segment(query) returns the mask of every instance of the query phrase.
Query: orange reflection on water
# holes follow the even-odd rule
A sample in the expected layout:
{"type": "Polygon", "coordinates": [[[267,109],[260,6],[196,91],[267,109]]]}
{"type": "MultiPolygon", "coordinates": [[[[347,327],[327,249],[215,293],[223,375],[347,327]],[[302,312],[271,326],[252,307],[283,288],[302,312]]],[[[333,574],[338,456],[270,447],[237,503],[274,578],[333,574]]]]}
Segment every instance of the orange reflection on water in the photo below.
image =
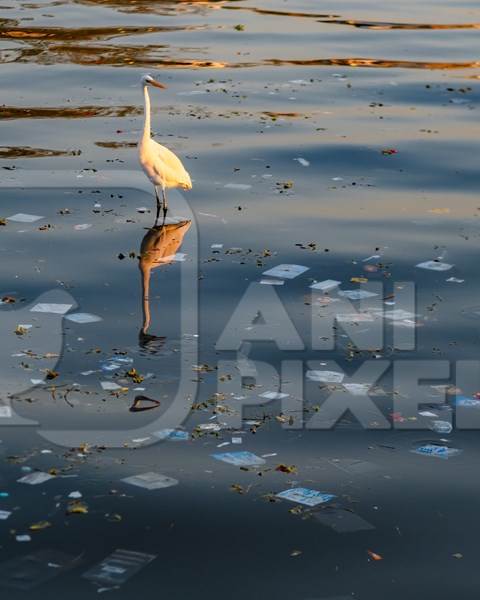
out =
{"type": "Polygon", "coordinates": [[[190,219],[176,223],[170,223],[158,226],[157,225],[148,230],[141,243],[139,266],[141,274],[142,284],[142,295],[143,321],[141,334],[145,335],[149,327],[151,319],[150,312],[150,299],[149,295],[151,274],[153,269],[170,264],[182,243],[185,236],[191,225],[190,219]]]}
{"type": "Polygon", "coordinates": [[[0,106],[0,120],[31,119],[67,118],[69,119],[99,117],[122,117],[138,115],[142,113],[141,107],[132,106],[99,106],[55,107],[28,107],[0,106]]]}
{"type": "Polygon", "coordinates": [[[82,152],[79,150],[56,150],[52,149],[36,148],[28,146],[0,146],[0,158],[6,159],[23,158],[59,157],[62,156],[79,156],[82,152]]]}

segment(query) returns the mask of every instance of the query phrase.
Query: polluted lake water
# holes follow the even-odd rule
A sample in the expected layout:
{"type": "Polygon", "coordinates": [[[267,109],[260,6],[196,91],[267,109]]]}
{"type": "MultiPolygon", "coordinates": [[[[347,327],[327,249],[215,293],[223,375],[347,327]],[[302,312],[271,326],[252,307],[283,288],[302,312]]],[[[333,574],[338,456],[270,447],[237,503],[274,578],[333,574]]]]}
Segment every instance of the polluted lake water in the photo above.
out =
{"type": "Polygon", "coordinates": [[[0,9],[0,68],[2,75],[0,170],[0,357],[0,594],[9,600],[149,596],[220,599],[371,600],[477,598],[480,581],[475,563],[480,532],[476,505],[480,423],[479,300],[478,101],[479,97],[478,12],[471,2],[448,0],[404,3],[275,1],[40,0],[30,4],[4,0],[0,9]],[[158,213],[151,173],[138,164],[137,142],[148,138],[152,137],[178,156],[191,178],[192,189],[167,189],[168,211],[158,213]],[[144,118],[145,86],[151,77],[162,85],[149,87],[151,122],[144,118]]]}

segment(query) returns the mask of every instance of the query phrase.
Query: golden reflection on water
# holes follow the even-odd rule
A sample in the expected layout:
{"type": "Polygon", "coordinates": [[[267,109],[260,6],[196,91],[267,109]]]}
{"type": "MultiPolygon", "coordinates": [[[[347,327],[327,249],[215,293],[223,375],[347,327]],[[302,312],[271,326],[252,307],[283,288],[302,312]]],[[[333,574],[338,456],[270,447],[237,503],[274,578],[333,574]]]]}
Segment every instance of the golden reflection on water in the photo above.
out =
{"type": "Polygon", "coordinates": [[[96,27],[74,28],[53,27],[49,28],[41,27],[35,27],[25,28],[6,26],[2,25],[0,28],[0,38],[6,39],[62,41],[101,40],[99,39],[107,40],[119,37],[135,35],[141,35],[162,32],[193,30],[203,29],[206,26],[180,26],[132,27],[128,26],[122,27],[96,27]]]}
{"type": "Polygon", "coordinates": [[[294,66],[336,66],[357,67],[380,68],[401,68],[422,69],[439,70],[476,68],[480,67],[480,61],[466,62],[447,62],[425,61],[389,60],[385,59],[363,58],[359,57],[357,58],[336,58],[316,59],[298,60],[276,59],[269,59],[262,62],[263,65],[277,66],[283,66],[287,65],[294,66]]]}
{"type": "Polygon", "coordinates": [[[302,18],[321,19],[325,19],[336,18],[340,16],[333,14],[303,12],[289,11],[284,11],[268,9],[263,9],[255,7],[245,6],[237,6],[225,5],[221,8],[232,10],[250,11],[258,14],[274,16],[280,16],[302,18]]]}
{"type": "Polygon", "coordinates": [[[0,63],[29,63],[45,65],[64,64],[73,64],[83,66],[124,66],[154,68],[215,68],[215,69],[240,66],[219,61],[192,59],[175,59],[170,55],[188,51],[202,51],[198,49],[189,49],[185,48],[173,49],[167,45],[133,46],[88,46],[68,44],[48,44],[32,45],[22,49],[12,49],[0,51],[0,63]]]}
{"type": "Polygon", "coordinates": [[[320,22],[328,24],[347,25],[359,28],[364,28],[376,30],[440,30],[463,29],[480,29],[480,23],[448,24],[437,24],[415,23],[376,22],[372,21],[367,21],[348,19],[331,19],[329,20],[321,20],[320,22]]]}
{"type": "Polygon", "coordinates": [[[441,70],[479,68],[480,61],[456,62],[384,59],[364,57],[335,57],[308,59],[294,59],[272,58],[255,61],[232,62],[195,59],[176,59],[171,55],[180,52],[205,51],[207,49],[183,48],[172,48],[167,45],[129,46],[90,46],[63,44],[43,44],[36,47],[31,46],[22,50],[5,50],[0,53],[0,63],[34,63],[46,65],[53,64],[73,64],[85,66],[122,66],[154,68],[218,69],[231,68],[276,67],[287,66],[316,67],[335,66],[373,68],[399,68],[441,70]]]}
{"type": "Polygon", "coordinates": [[[57,157],[66,156],[79,156],[82,152],[79,150],[56,150],[52,149],[36,148],[28,146],[0,146],[0,158],[4,159],[27,158],[57,157]]]}
{"type": "MultiPolygon", "coordinates": [[[[73,0],[75,3],[87,6],[98,5],[114,9],[123,13],[169,15],[173,13],[198,13],[207,10],[222,8],[226,2],[236,2],[242,0],[155,0],[153,3],[152,0],[73,0]]],[[[67,0],[66,5],[71,3],[67,0]]]]}

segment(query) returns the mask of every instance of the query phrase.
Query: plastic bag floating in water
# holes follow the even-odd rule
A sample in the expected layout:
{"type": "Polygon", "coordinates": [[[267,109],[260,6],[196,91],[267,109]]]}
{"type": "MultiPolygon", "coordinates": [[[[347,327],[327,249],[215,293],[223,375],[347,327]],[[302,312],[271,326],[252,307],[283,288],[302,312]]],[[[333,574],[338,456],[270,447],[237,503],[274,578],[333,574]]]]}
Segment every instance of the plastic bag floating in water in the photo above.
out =
{"type": "Polygon", "coordinates": [[[418,263],[415,267],[419,268],[436,271],[446,271],[451,269],[454,265],[449,264],[436,261],[424,261],[426,262],[418,263]]]}
{"type": "Polygon", "coordinates": [[[307,379],[317,382],[332,383],[341,383],[343,380],[345,375],[339,372],[324,370],[326,371],[316,370],[310,370],[306,372],[307,379]]]}
{"type": "Polygon", "coordinates": [[[187,431],[172,429],[163,429],[152,433],[154,436],[162,440],[175,441],[185,441],[189,440],[190,436],[187,431]]]}
{"type": "Polygon", "coordinates": [[[309,506],[315,506],[319,504],[325,503],[336,497],[335,495],[314,490],[307,488],[292,488],[276,494],[276,497],[309,506]]]}
{"type": "Polygon", "coordinates": [[[37,472],[30,473],[24,476],[17,480],[18,483],[22,483],[32,485],[36,485],[41,484],[55,477],[48,473],[40,471],[35,471],[37,472]]]}
{"type": "Polygon", "coordinates": [[[123,479],[120,481],[150,490],[166,488],[177,485],[179,483],[176,479],[160,474],[153,472],[149,472],[138,475],[134,475],[123,479]]]}
{"type": "Polygon", "coordinates": [[[72,307],[72,304],[54,303],[38,303],[30,309],[30,312],[35,312],[55,314],[60,314],[62,315],[69,311],[72,307]]]}
{"type": "Polygon", "coordinates": [[[44,218],[43,216],[34,215],[30,214],[18,213],[7,218],[7,221],[12,221],[22,223],[31,223],[35,222],[44,218]]]}
{"type": "Polygon", "coordinates": [[[344,290],[337,292],[339,296],[345,297],[351,300],[360,300],[374,297],[379,295],[373,292],[369,292],[365,290],[344,290]]]}
{"type": "Polygon", "coordinates": [[[453,428],[451,423],[447,421],[439,420],[434,420],[431,425],[431,429],[437,433],[442,434],[450,434],[453,428]]]}
{"type": "Polygon", "coordinates": [[[105,586],[117,586],[124,583],[144,567],[154,560],[157,556],[149,554],[120,549],[118,549],[107,557],[98,565],[84,573],[83,577],[95,583],[105,586]]]}
{"type": "Polygon", "coordinates": [[[73,313],[66,316],[65,318],[70,321],[81,324],[97,322],[102,321],[102,318],[96,315],[88,313],[73,313]]]}
{"type": "Polygon", "coordinates": [[[412,450],[413,453],[427,456],[430,456],[443,459],[447,459],[458,455],[462,453],[462,449],[453,448],[446,446],[439,445],[433,444],[425,444],[412,450]]]}
{"type": "Polygon", "coordinates": [[[238,452],[222,453],[212,454],[212,457],[216,459],[227,463],[236,466],[259,466],[264,464],[267,462],[265,460],[250,452],[246,451],[240,451],[238,452]]]}
{"type": "Polygon", "coordinates": [[[334,280],[328,279],[323,281],[314,283],[315,284],[310,285],[311,290],[312,289],[317,289],[326,292],[335,288],[339,285],[342,284],[340,283],[342,282],[334,280]]]}
{"type": "Polygon", "coordinates": [[[309,268],[301,265],[289,264],[281,264],[266,271],[261,274],[273,277],[277,277],[281,279],[291,279],[295,278],[310,269],[309,268]]]}
{"type": "Polygon", "coordinates": [[[456,406],[463,407],[476,408],[480,408],[480,400],[463,396],[457,396],[454,402],[456,406]]]}

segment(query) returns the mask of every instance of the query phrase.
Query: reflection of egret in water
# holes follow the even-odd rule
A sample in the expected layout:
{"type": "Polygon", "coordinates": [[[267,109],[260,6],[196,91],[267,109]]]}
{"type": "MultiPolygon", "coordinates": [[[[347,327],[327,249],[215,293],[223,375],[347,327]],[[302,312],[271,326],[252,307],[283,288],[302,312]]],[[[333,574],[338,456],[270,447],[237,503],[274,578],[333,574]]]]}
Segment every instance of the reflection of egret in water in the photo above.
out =
{"type": "Polygon", "coordinates": [[[165,339],[157,336],[147,334],[151,319],[150,312],[150,300],[149,296],[150,286],[150,279],[152,270],[163,265],[170,264],[182,243],[184,237],[191,225],[191,220],[184,220],[176,223],[170,223],[152,227],[143,238],[141,245],[139,267],[141,272],[142,282],[142,292],[143,322],[139,337],[139,344],[143,347],[153,351],[164,343],[165,339]]]}
{"type": "MultiPolygon", "coordinates": [[[[141,243],[139,266],[141,274],[142,290],[143,323],[139,333],[139,345],[150,353],[156,353],[164,345],[166,337],[151,335],[147,333],[151,321],[150,310],[150,281],[152,270],[160,266],[170,264],[182,243],[184,237],[191,225],[191,220],[184,220],[174,223],[156,225],[148,230],[141,243]]],[[[142,395],[137,395],[129,409],[133,413],[138,413],[158,408],[161,404],[159,400],[142,395]]]]}

